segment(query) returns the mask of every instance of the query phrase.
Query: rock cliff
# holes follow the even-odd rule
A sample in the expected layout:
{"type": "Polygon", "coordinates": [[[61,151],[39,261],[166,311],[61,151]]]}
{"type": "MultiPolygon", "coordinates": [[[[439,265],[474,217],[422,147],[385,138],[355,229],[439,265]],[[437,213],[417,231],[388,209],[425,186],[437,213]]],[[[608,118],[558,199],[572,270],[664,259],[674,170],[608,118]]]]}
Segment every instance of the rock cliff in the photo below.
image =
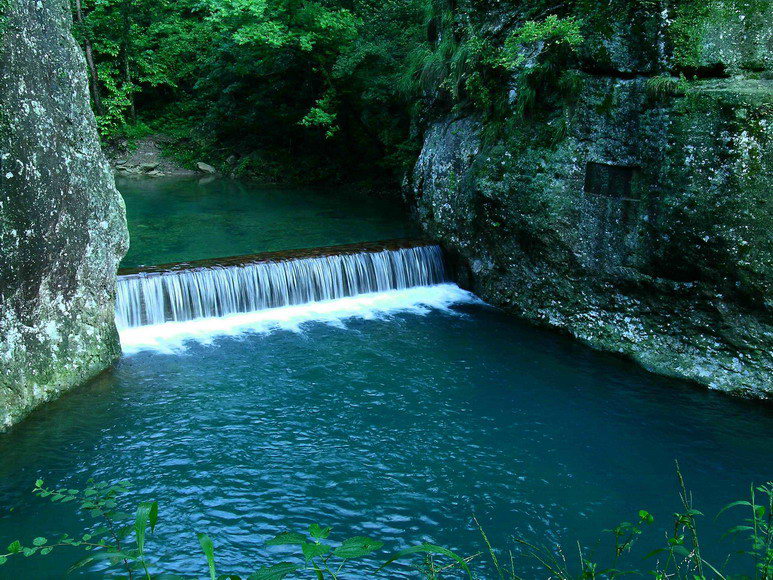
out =
{"type": "MultiPolygon", "coordinates": [[[[534,322],[567,332],[594,347],[627,355],[649,369],[733,393],[768,398],[773,397],[773,326],[771,285],[773,281],[772,198],[773,83],[771,79],[771,3],[697,1],[660,2],[657,10],[620,9],[613,15],[582,13],[585,39],[574,62],[577,89],[570,102],[521,117],[513,113],[493,131],[494,120],[482,113],[463,108],[434,115],[426,127],[423,148],[405,192],[425,229],[444,244],[456,263],[459,280],[490,302],[534,322]],[[597,23],[609,16],[608,27],[597,23]]],[[[482,28],[497,31],[518,26],[518,17],[488,13],[482,28]]],[[[520,96],[512,84],[503,85],[514,108],[520,96]]]]}
{"type": "Polygon", "coordinates": [[[83,55],[70,34],[71,18],[67,0],[1,0],[0,5],[0,431],[19,420],[35,406],[96,375],[115,361],[120,351],[114,323],[115,272],[128,243],[123,202],[115,188],[112,175],[99,147],[94,118],[90,109],[83,55]]]}

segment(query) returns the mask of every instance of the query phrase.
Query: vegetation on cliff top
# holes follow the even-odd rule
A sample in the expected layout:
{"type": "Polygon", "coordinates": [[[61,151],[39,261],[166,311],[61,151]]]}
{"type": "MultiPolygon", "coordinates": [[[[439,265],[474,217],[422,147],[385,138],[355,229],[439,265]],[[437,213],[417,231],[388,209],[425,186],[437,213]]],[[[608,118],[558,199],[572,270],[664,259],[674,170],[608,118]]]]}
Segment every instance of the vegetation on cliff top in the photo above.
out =
{"type": "Polygon", "coordinates": [[[173,152],[189,165],[203,157],[228,173],[255,174],[274,179],[331,179],[360,170],[382,169],[379,177],[398,176],[415,158],[419,125],[434,113],[459,107],[494,117],[528,114],[536,109],[560,109],[581,86],[580,69],[666,75],[724,74],[724,65],[703,50],[703,37],[710,37],[717,19],[744,24],[764,17],[764,10],[753,0],[612,1],[572,0],[552,4],[543,0],[505,0],[494,7],[480,0],[269,0],[72,0],[76,35],[85,51],[92,84],[92,98],[103,138],[113,140],[162,131],[174,138],[173,152]]]}

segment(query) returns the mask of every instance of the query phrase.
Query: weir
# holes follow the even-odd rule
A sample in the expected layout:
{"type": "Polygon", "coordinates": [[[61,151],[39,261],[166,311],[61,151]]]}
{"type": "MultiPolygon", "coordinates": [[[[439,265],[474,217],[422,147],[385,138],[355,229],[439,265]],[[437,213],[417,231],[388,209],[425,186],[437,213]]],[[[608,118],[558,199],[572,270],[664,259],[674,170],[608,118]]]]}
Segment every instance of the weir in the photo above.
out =
{"type": "Polygon", "coordinates": [[[119,329],[224,316],[379,292],[440,284],[447,280],[441,249],[436,245],[416,240],[389,240],[391,241],[257,254],[119,270],[117,283],[116,322],[119,329]]]}

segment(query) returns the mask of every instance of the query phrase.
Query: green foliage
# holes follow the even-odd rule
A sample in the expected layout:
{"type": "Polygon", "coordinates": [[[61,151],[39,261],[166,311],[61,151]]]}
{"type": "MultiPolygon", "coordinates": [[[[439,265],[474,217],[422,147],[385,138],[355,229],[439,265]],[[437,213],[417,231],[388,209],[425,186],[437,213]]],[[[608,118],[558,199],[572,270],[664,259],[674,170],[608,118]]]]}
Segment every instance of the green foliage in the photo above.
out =
{"type": "Polygon", "coordinates": [[[425,4],[425,38],[414,46],[407,56],[399,86],[407,101],[425,100],[431,103],[462,104],[467,100],[483,109],[490,105],[490,95],[486,77],[490,68],[484,65],[489,53],[494,48],[478,35],[471,21],[470,13],[458,8],[455,3],[447,0],[437,0],[425,4]]]}
{"type": "Polygon", "coordinates": [[[99,98],[100,103],[94,102],[99,128],[104,139],[110,139],[123,136],[127,126],[136,121],[136,102],[150,92],[169,93],[181,86],[194,81],[199,57],[206,52],[207,44],[206,24],[201,19],[201,4],[195,0],[73,0],[75,16],[73,31],[76,38],[86,50],[86,57],[93,60],[95,77],[90,71],[90,81],[99,98]]]}
{"type": "Polygon", "coordinates": [[[581,22],[573,17],[559,18],[555,15],[551,15],[541,22],[528,21],[508,35],[501,54],[497,59],[497,63],[507,69],[516,71],[529,59],[525,50],[528,46],[534,52],[547,54],[555,58],[554,53],[561,53],[567,49],[572,50],[583,42],[583,37],[581,33],[581,22]]]}
{"type": "MultiPolygon", "coordinates": [[[[573,51],[582,40],[579,19],[534,9],[534,16],[504,38],[489,32],[474,1],[441,0],[73,0],[76,36],[95,64],[90,78],[99,127],[104,139],[132,141],[155,131],[173,137],[165,148],[187,167],[202,159],[226,170],[278,181],[332,179],[342,172],[350,179],[359,166],[368,175],[380,169],[396,181],[414,160],[419,147],[417,123],[429,109],[471,109],[494,119],[506,118],[514,110],[507,94],[516,89],[515,110],[522,116],[539,108],[559,111],[579,89],[581,78],[571,67],[573,51]]],[[[557,137],[569,126],[564,119],[551,124],[557,137]]]]}
{"type": "MultiPolygon", "coordinates": [[[[160,563],[147,555],[147,541],[154,533],[159,521],[159,509],[156,501],[141,501],[133,515],[119,511],[119,499],[131,488],[127,482],[112,484],[90,480],[88,486],[82,490],[47,488],[42,480],[37,480],[33,490],[33,494],[56,503],[76,502],[80,509],[100,523],[91,531],[73,536],[65,533],[52,542],[43,536],[34,538],[29,546],[16,539],[9,544],[4,552],[0,548],[0,565],[6,564],[12,557],[46,556],[55,550],[75,548],[87,552],[85,556],[70,567],[69,572],[96,565],[102,570],[150,580],[154,578],[178,578],[174,575],[159,573],[160,563]]],[[[312,523],[304,533],[289,531],[281,532],[267,542],[265,546],[281,548],[285,553],[285,561],[257,568],[247,576],[245,580],[280,580],[290,575],[334,580],[341,577],[365,558],[374,556],[384,547],[383,542],[362,536],[349,537],[340,541],[331,539],[332,528],[312,523]]],[[[467,561],[443,547],[425,543],[400,551],[387,558],[377,571],[382,572],[395,562],[419,554],[429,554],[447,559],[442,569],[449,570],[460,568],[472,579],[467,561]]],[[[206,563],[208,577],[212,580],[241,580],[240,576],[234,573],[218,574],[215,543],[207,533],[197,533],[197,539],[206,563]]],[[[352,574],[362,577],[355,569],[352,574]]]]}
{"type": "MultiPolygon", "coordinates": [[[[733,526],[725,535],[745,534],[749,548],[739,553],[746,558],[747,569],[753,572],[735,576],[724,572],[720,569],[729,561],[729,555],[722,565],[716,566],[704,559],[702,555],[698,529],[698,519],[704,515],[694,507],[692,497],[686,488],[682,474],[677,463],[676,469],[679,486],[679,496],[682,506],[681,510],[673,514],[673,525],[666,537],[664,547],[655,550],[644,556],[643,561],[655,563],[648,571],[649,575],[659,580],[705,580],[709,578],[770,580],[773,576],[773,520],[771,516],[773,505],[773,483],[769,482],[760,486],[751,486],[751,501],[739,501],[731,503],[720,511],[718,515],[731,508],[746,507],[749,514],[742,525],[733,526]],[[764,496],[764,504],[756,504],[757,495],[764,496]]],[[[586,556],[582,547],[578,544],[578,560],[579,573],[574,572],[562,549],[552,550],[537,546],[520,539],[515,539],[525,550],[526,554],[540,564],[550,578],[561,580],[606,578],[611,580],[636,573],[618,568],[622,556],[631,552],[643,533],[644,529],[655,521],[654,516],[645,510],[639,510],[636,523],[624,522],[608,531],[614,537],[614,548],[610,566],[602,568],[596,560],[586,556]]],[[[501,577],[519,578],[514,571],[505,571],[497,565],[501,577]]]]}
{"type": "Polygon", "coordinates": [[[331,89],[321,98],[316,101],[316,103],[303,118],[299,121],[299,125],[306,127],[319,127],[325,129],[325,137],[332,138],[340,128],[336,123],[337,115],[334,108],[334,93],[331,89]]]}
{"type": "Polygon", "coordinates": [[[648,93],[653,97],[660,98],[677,95],[685,95],[689,88],[689,84],[683,74],[678,77],[667,75],[660,75],[648,78],[646,84],[648,93]]]}
{"type": "Polygon", "coordinates": [[[352,0],[333,2],[326,0],[81,0],[80,14],[74,0],[75,32],[87,55],[93,54],[92,94],[101,134],[105,140],[131,140],[146,134],[136,128],[145,127],[174,137],[168,149],[187,165],[203,158],[221,167],[232,155],[238,159],[229,165],[235,170],[281,179],[283,169],[287,179],[331,172],[336,164],[346,164],[349,171],[353,160],[360,160],[364,167],[402,170],[408,152],[416,151],[409,135],[411,119],[396,83],[406,56],[422,33],[423,0],[352,0]]]}
{"type": "Polygon", "coordinates": [[[582,43],[581,22],[572,17],[560,18],[551,14],[542,22],[529,21],[511,33],[505,41],[503,50],[495,63],[514,74],[513,82],[516,98],[515,106],[517,114],[522,117],[540,106],[549,109],[560,109],[571,99],[578,94],[582,87],[582,77],[570,67],[575,48],[582,43]]]}
{"type": "MultiPolygon", "coordinates": [[[[486,553],[499,580],[520,580],[515,565],[531,562],[543,569],[548,578],[559,580],[606,578],[611,580],[633,573],[619,567],[624,558],[630,563],[634,549],[645,532],[656,520],[647,510],[639,510],[633,522],[623,522],[606,531],[613,539],[610,561],[604,566],[577,544],[577,564],[570,563],[562,547],[546,548],[515,537],[516,555],[510,550],[505,564],[500,557],[504,554],[493,547],[477,519],[473,520],[481,535],[485,550],[465,558],[441,546],[424,543],[399,551],[384,559],[380,554],[383,542],[359,535],[341,540],[333,539],[332,528],[313,523],[304,532],[282,531],[266,542],[266,546],[282,552],[282,561],[257,568],[247,576],[247,580],[280,580],[288,576],[332,579],[348,577],[389,577],[388,568],[398,560],[413,558],[418,572],[425,578],[438,579],[447,575],[474,577],[468,562],[486,553]],[[384,562],[374,569],[373,558],[384,562]],[[415,556],[424,558],[416,565],[415,556]]],[[[41,535],[27,544],[15,539],[0,551],[0,566],[17,557],[44,556],[60,549],[78,549],[86,552],[86,556],[71,567],[71,571],[90,566],[144,578],[175,577],[159,573],[160,563],[149,555],[147,545],[159,522],[159,510],[157,502],[141,502],[133,515],[119,511],[119,497],[129,489],[127,482],[112,484],[90,481],[86,489],[50,489],[38,479],[32,493],[56,503],[73,503],[101,524],[89,532],[75,535],[63,534],[53,541],[41,535]]],[[[704,515],[694,506],[677,463],[681,509],[674,514],[663,547],[649,553],[642,560],[652,576],[660,580],[682,579],[689,580],[752,578],[759,580],[773,580],[773,482],[751,487],[749,500],[731,502],[716,515],[743,510],[745,515],[741,523],[730,528],[724,536],[737,537],[747,547],[738,553],[749,573],[732,577],[703,558],[697,522],[704,515]]],[[[203,554],[208,577],[212,580],[241,580],[236,573],[218,574],[215,543],[207,533],[197,533],[198,542],[203,554]]]]}

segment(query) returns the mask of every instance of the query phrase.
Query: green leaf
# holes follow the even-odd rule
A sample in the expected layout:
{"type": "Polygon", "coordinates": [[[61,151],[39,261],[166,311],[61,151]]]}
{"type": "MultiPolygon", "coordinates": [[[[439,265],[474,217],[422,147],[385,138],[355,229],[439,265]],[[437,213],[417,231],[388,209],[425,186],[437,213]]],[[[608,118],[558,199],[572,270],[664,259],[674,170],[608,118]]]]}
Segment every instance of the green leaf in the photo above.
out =
{"type": "Polygon", "coordinates": [[[43,548],[40,553],[42,555],[46,555],[50,553],[53,549],[53,547],[49,546],[44,548],[43,548]]]}
{"type": "Polygon", "coordinates": [[[678,554],[684,557],[690,557],[690,551],[682,545],[676,545],[678,546],[674,546],[673,551],[678,554]]]}
{"type": "Polygon", "coordinates": [[[469,568],[464,559],[447,549],[440,546],[425,543],[420,545],[405,549],[397,553],[384,563],[377,571],[378,573],[387,566],[398,559],[408,555],[419,553],[426,553],[444,555],[455,561],[467,574],[471,580],[473,577],[469,568]]]}
{"type": "Polygon", "coordinates": [[[266,567],[261,567],[247,577],[247,580],[282,580],[287,576],[297,571],[298,567],[294,564],[286,562],[282,562],[266,567]]]}
{"type": "Polygon", "coordinates": [[[29,557],[33,555],[37,552],[37,548],[24,547],[22,550],[23,554],[25,557],[29,557]]]}
{"type": "Polygon", "coordinates": [[[216,575],[214,557],[214,546],[212,541],[206,533],[199,533],[197,536],[201,547],[207,559],[210,576],[210,580],[216,580],[216,575]]]}
{"type": "Polygon", "coordinates": [[[8,545],[8,546],[6,550],[7,552],[12,554],[21,552],[22,547],[20,541],[17,540],[8,545]]]}
{"type": "Polygon", "coordinates": [[[339,546],[333,552],[336,557],[347,559],[352,558],[356,558],[365,556],[379,549],[383,546],[383,542],[364,537],[354,537],[346,540],[339,546]]]}
{"type": "Polygon", "coordinates": [[[738,525],[731,528],[724,533],[722,537],[723,538],[729,535],[737,533],[743,531],[753,531],[753,527],[746,525],[738,525]]]}
{"type": "Polygon", "coordinates": [[[0,556],[0,565],[2,565],[6,563],[7,561],[7,557],[5,556],[0,556]]]}
{"type": "Polygon", "coordinates": [[[266,543],[267,546],[282,545],[303,545],[307,540],[305,535],[294,532],[282,532],[266,543]]]}
{"type": "Polygon", "coordinates": [[[331,527],[322,528],[319,524],[314,523],[309,526],[309,532],[312,538],[317,539],[324,539],[328,537],[331,531],[331,527]]]}
{"type": "Polygon", "coordinates": [[[315,573],[317,580],[324,580],[324,577],[322,571],[316,563],[313,564],[315,573]]]}
{"type": "Polygon", "coordinates": [[[68,570],[69,573],[90,564],[102,560],[129,560],[134,558],[131,554],[122,552],[95,552],[88,555],[71,566],[68,570]]]}
{"type": "Polygon", "coordinates": [[[44,537],[38,537],[33,540],[33,545],[36,546],[41,546],[47,543],[47,539],[44,537]]]}
{"type": "Polygon", "coordinates": [[[139,504],[136,514],[134,529],[136,536],[137,546],[141,555],[143,553],[145,541],[145,533],[148,525],[150,523],[151,533],[154,529],[156,521],[157,523],[158,506],[157,502],[143,502],[139,504]]]}
{"type": "Polygon", "coordinates": [[[307,562],[315,557],[323,555],[330,550],[330,546],[322,544],[312,543],[305,543],[301,546],[305,558],[307,562]]]}
{"type": "Polygon", "coordinates": [[[135,528],[131,525],[125,525],[127,526],[123,526],[117,530],[116,535],[119,540],[122,539],[126,538],[134,529],[135,528]]]}
{"type": "Polygon", "coordinates": [[[38,488],[42,487],[43,483],[44,483],[42,479],[37,479],[35,483],[35,487],[38,488]]]}
{"type": "Polygon", "coordinates": [[[750,502],[741,500],[741,501],[732,502],[724,507],[718,512],[717,517],[725,511],[733,507],[740,506],[749,506],[753,505],[750,502]]]}

